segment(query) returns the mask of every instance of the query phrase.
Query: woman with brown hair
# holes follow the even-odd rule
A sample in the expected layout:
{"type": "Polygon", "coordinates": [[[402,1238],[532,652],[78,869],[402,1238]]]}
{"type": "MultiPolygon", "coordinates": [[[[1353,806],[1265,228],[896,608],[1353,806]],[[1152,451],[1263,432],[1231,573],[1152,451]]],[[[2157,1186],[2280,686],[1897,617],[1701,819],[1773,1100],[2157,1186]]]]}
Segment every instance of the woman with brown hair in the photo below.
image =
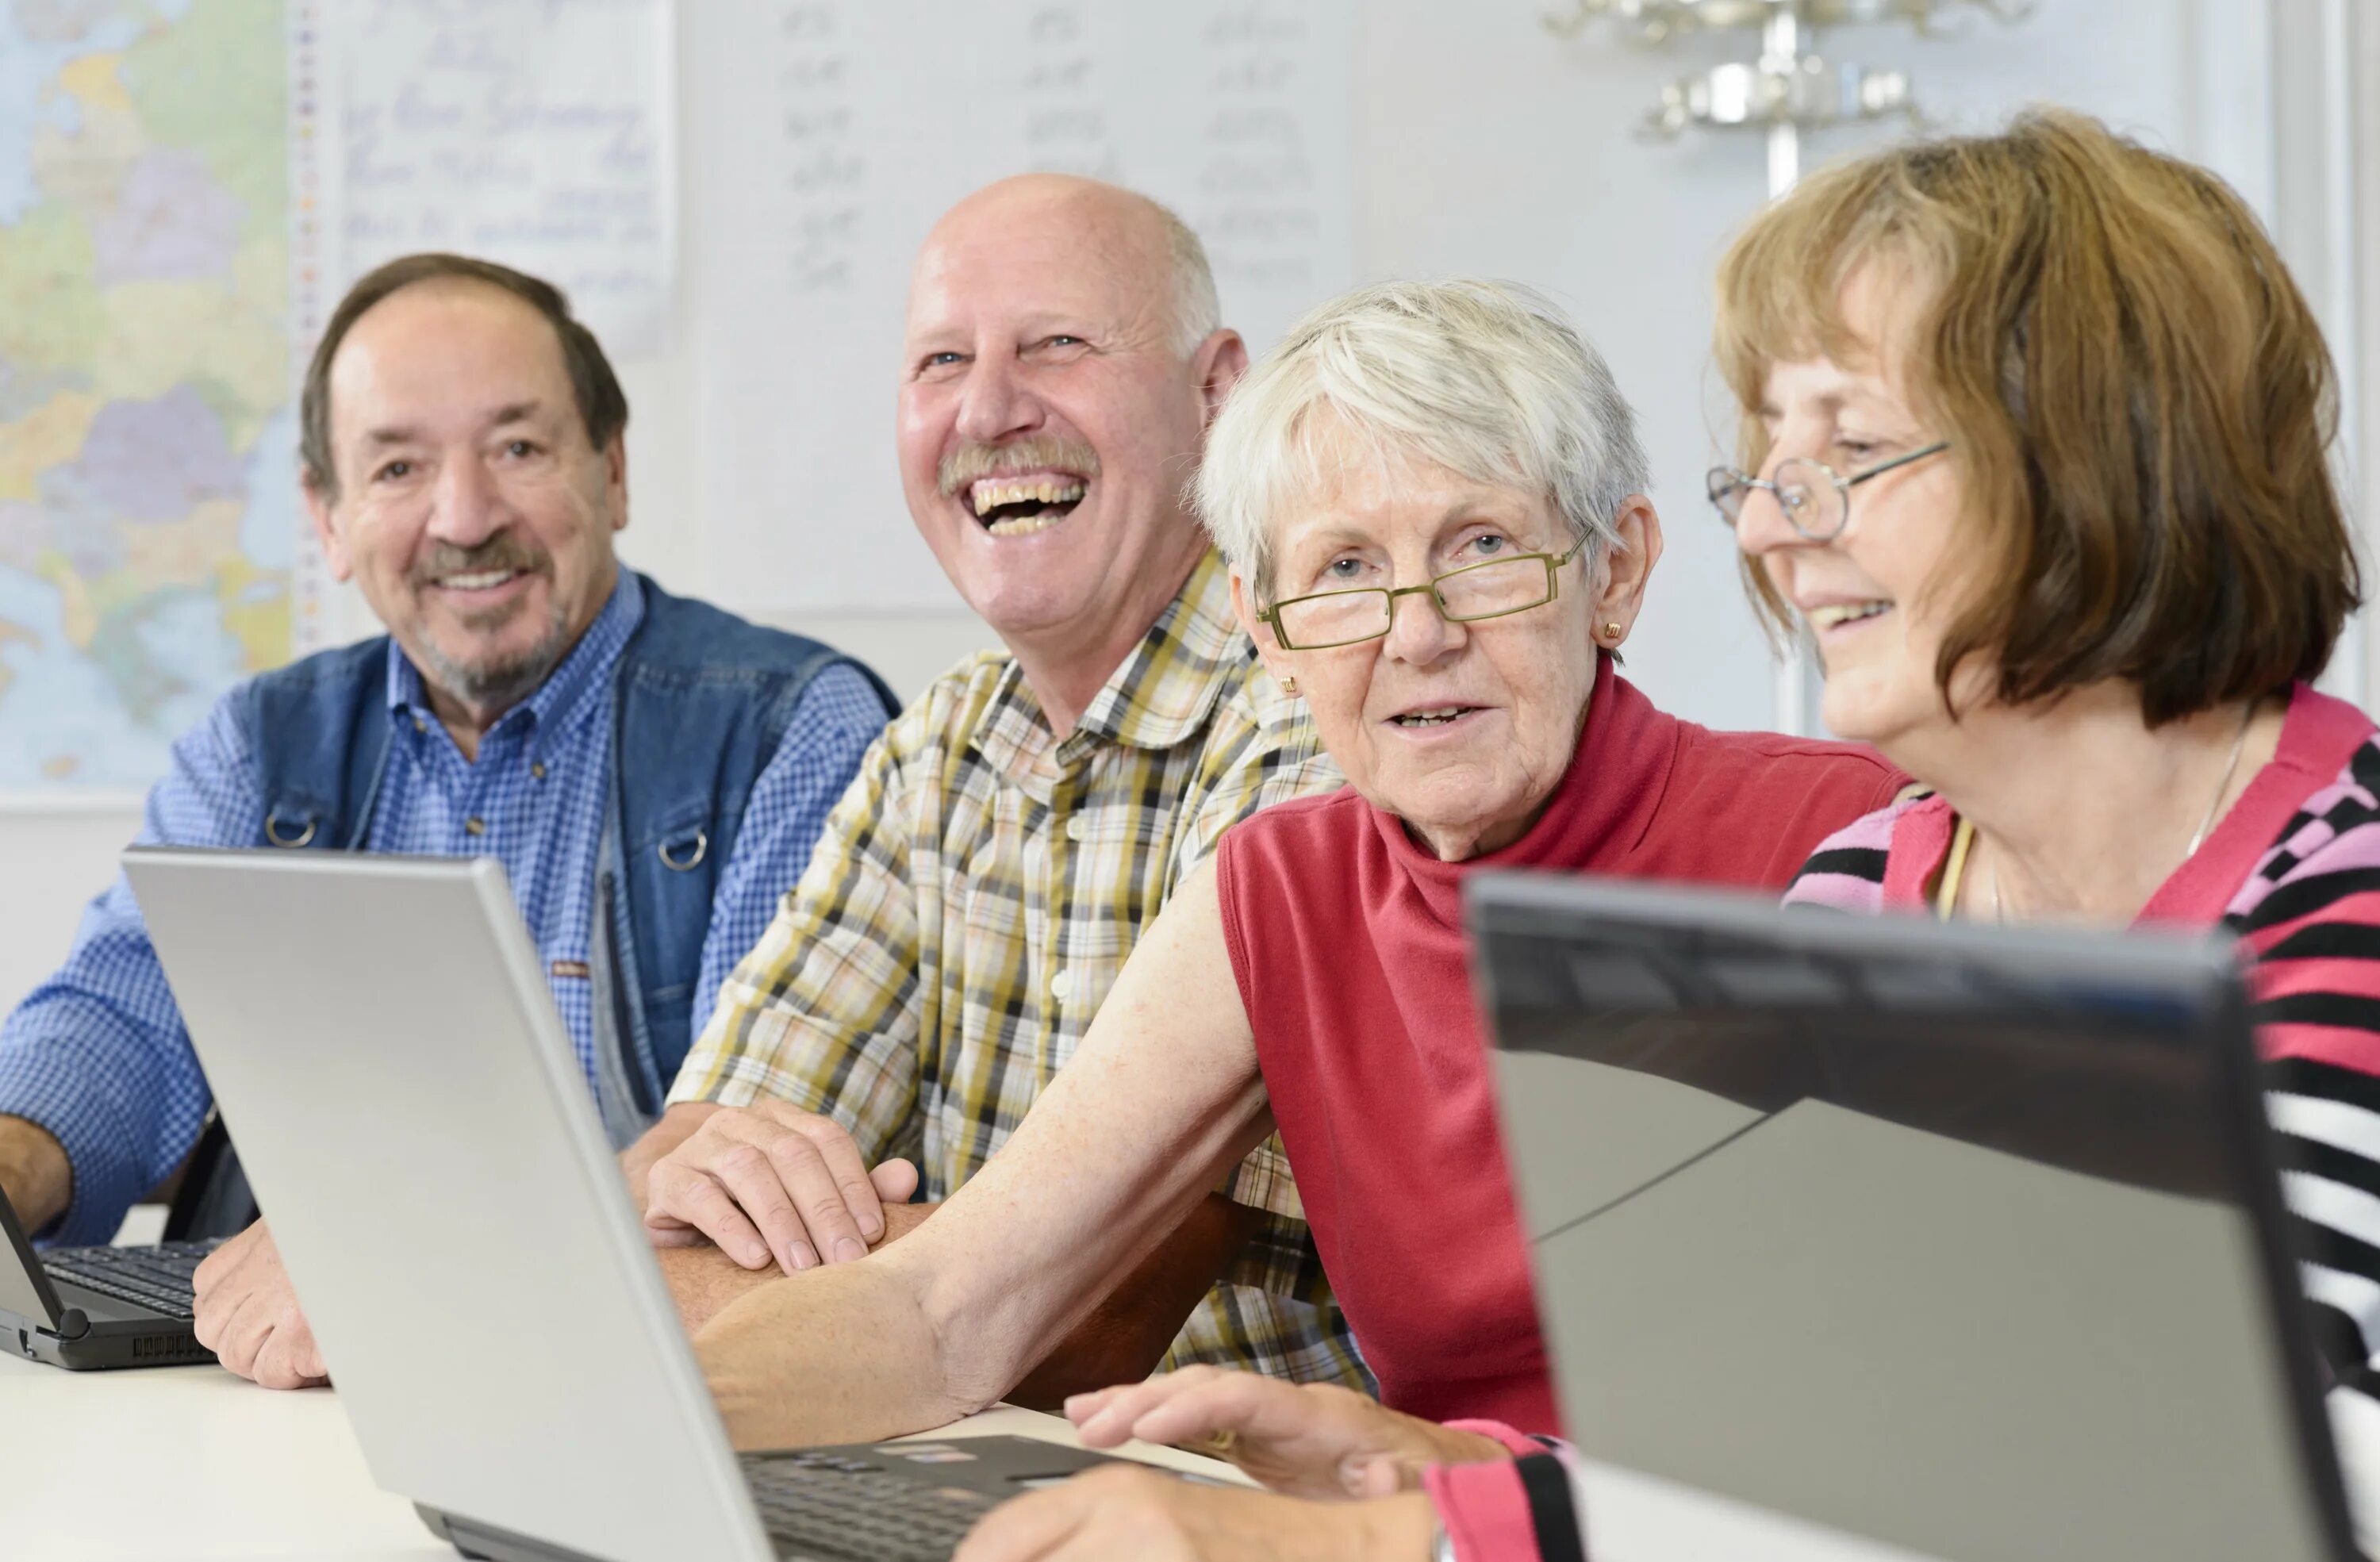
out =
{"type": "Polygon", "coordinates": [[[1836,733],[1872,744],[1931,791],[1864,817],[1826,843],[1787,894],[1790,902],[2007,921],[2224,926],[2242,940],[2310,1302],[2337,1381],[2363,1377],[2380,1333],[2380,751],[2368,716],[2313,688],[2359,595],[2356,563],[2327,463],[2335,411],[2330,360],[2311,313],[2245,204],[2215,176],[2070,115],[2037,114],[1996,137],[1913,146],[1823,175],[1752,226],[1721,268],[1718,358],[1744,409],[1742,466],[1713,472],[1710,490],[1772,617],[1810,630],[1826,672],[1825,719],[1836,733]]]}

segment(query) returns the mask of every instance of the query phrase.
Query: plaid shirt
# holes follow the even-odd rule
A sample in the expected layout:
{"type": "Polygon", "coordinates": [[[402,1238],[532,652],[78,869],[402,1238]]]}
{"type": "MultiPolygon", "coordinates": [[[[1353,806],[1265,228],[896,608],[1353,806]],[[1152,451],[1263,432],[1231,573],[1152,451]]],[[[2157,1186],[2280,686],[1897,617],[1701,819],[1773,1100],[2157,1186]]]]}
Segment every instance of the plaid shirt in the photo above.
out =
{"type": "MultiPolygon", "coordinates": [[[[1277,688],[1232,619],[1225,569],[1210,553],[1064,740],[1057,739],[1012,658],[979,652],[935,682],[876,742],[769,930],[722,986],[720,1003],[674,1084],[672,1100],[780,1098],[836,1118],[870,1162],[906,1155],[921,1167],[923,1198],[944,1199],[1001,1147],[1077,1045],[1146,925],[1230,824],[1269,804],[1341,784],[1301,708],[1277,688]]],[[[1174,1343],[1167,1367],[1205,1361],[1295,1379],[1371,1384],[1324,1283],[1277,1138],[1237,1168],[1226,1191],[1268,1217],[1234,1271],[1202,1302],[1174,1343]]]]}

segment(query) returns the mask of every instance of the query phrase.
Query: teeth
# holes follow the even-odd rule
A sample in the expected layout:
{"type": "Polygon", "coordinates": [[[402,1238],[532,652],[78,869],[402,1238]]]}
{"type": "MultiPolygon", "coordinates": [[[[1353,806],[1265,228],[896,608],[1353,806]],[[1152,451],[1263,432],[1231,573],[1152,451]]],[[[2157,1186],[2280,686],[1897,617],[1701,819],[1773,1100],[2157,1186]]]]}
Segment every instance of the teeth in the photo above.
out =
{"type": "Polygon", "coordinates": [[[1034,502],[1045,504],[1075,503],[1083,499],[1087,488],[1080,482],[1043,479],[1031,482],[980,482],[973,490],[972,503],[978,517],[1001,505],[1034,502]]]}
{"type": "Polygon", "coordinates": [[[1451,721],[1466,712],[1470,708],[1454,706],[1432,710],[1409,713],[1395,719],[1399,724],[1410,726],[1442,724],[1451,721]]]}
{"type": "Polygon", "coordinates": [[[451,588],[467,589],[486,589],[504,583],[515,577],[516,571],[504,570],[469,575],[450,575],[442,583],[451,588]]]}
{"type": "Polygon", "coordinates": [[[1063,517],[1045,514],[997,521],[990,524],[986,529],[992,537],[1010,538],[1031,535],[1046,530],[1058,524],[1063,517]]]}
{"type": "Polygon", "coordinates": [[[1879,615],[1891,608],[1890,601],[1876,600],[1861,603],[1839,604],[1809,609],[1804,615],[1813,628],[1822,631],[1844,623],[1879,615]]]}

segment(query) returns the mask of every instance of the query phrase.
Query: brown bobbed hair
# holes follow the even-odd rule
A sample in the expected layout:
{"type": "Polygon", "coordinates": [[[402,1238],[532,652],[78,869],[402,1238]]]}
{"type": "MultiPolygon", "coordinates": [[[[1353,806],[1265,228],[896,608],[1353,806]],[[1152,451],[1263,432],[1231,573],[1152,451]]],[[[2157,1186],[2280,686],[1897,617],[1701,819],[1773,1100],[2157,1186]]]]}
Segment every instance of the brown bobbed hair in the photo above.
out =
{"type": "Polygon", "coordinates": [[[494,287],[528,304],[554,329],[577,409],[590,444],[600,452],[627,425],[628,405],[615,374],[595,336],[574,317],[564,291],[539,278],[495,262],[450,253],[426,252],[393,259],[358,280],[334,309],[310,359],[301,392],[299,457],[305,486],[326,501],[335,501],[340,490],[331,442],[330,372],[336,352],[358,320],[373,307],[404,287],[432,282],[467,282],[494,287]]]}
{"type": "MultiPolygon", "coordinates": [[[[1972,656],[1997,671],[1993,692],[2014,706],[2111,678],[2134,683],[2152,726],[2313,677],[2361,597],[2358,566],[2326,458],[2338,420],[2335,370],[2313,317],[2255,216],[2220,178],[2065,111],[2031,111],[1996,136],[1920,140],[1819,172],[1754,221],[1730,248],[1719,270],[1716,358],[1742,408],[1739,460],[1757,472],[1768,453],[1758,411],[1771,365],[1823,356],[1843,365],[1876,363],[1885,345],[1861,341],[1844,316],[1845,288],[1872,263],[1901,270],[1908,338],[1892,345],[1914,409],[1949,441],[1969,499],[1955,591],[1963,606],[1947,631],[1936,673],[1948,700],[1954,672],[1972,656]]],[[[1790,611],[1749,557],[1746,578],[1774,624],[1788,627],[1790,611]]]]}

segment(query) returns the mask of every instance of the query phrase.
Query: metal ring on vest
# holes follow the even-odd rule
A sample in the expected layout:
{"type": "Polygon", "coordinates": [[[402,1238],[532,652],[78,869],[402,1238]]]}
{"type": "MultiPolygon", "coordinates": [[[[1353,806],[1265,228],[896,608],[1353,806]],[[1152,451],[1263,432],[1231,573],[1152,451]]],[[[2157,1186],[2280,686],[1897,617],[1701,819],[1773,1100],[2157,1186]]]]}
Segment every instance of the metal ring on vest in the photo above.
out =
{"type": "Polygon", "coordinates": [[[656,847],[658,854],[667,867],[679,872],[689,871],[701,864],[707,855],[708,842],[707,832],[698,830],[690,855],[681,859],[673,855],[669,844],[664,842],[656,847]]]}
{"type": "Polygon", "coordinates": [[[309,817],[303,830],[293,838],[285,838],[277,815],[269,815],[264,823],[264,831],[269,842],[275,846],[295,849],[308,846],[315,837],[319,822],[309,817]]]}

